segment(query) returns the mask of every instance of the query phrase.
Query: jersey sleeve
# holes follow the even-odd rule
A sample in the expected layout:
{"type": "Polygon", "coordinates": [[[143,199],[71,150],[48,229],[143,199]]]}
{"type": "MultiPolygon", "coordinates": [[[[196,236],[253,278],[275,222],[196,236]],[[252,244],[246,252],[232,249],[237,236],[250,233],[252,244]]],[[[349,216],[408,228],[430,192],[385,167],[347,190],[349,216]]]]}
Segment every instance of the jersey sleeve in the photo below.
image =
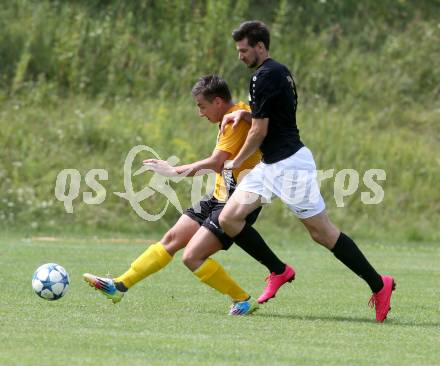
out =
{"type": "Polygon", "coordinates": [[[215,149],[227,152],[235,156],[241,148],[245,141],[247,136],[247,132],[250,127],[246,127],[247,121],[240,121],[234,130],[232,127],[232,124],[226,124],[224,134],[219,133],[219,137],[215,149]]]}
{"type": "Polygon", "coordinates": [[[252,116],[254,118],[265,118],[269,117],[271,109],[272,103],[273,98],[279,93],[280,89],[280,78],[275,71],[269,73],[261,74],[259,75],[251,81],[250,94],[251,94],[252,116]]]}

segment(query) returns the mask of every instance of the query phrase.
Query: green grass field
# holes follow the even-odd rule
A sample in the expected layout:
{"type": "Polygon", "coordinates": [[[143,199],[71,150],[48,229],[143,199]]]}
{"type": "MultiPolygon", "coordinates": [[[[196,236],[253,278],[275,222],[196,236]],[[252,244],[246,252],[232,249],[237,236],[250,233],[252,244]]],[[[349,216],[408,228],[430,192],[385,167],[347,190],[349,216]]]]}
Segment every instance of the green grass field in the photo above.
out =
{"type": "MultiPolygon", "coordinates": [[[[146,246],[140,241],[82,238],[68,238],[52,240],[23,239],[17,234],[0,238],[0,276],[3,290],[0,301],[1,343],[0,365],[184,365],[440,365],[440,290],[440,247],[433,243],[361,242],[360,246],[377,268],[395,276],[398,286],[392,300],[392,310],[385,324],[375,324],[373,311],[367,307],[370,292],[366,285],[348,271],[331,255],[304,237],[292,244],[287,235],[268,235],[271,242],[280,241],[274,247],[281,257],[294,264],[297,270],[297,281],[281,289],[277,298],[262,306],[255,315],[240,318],[227,316],[229,300],[199,282],[180,262],[180,255],[163,272],[156,274],[134,287],[121,303],[114,305],[85,284],[81,278],[83,272],[120,274],[146,246]],[[47,262],[58,262],[70,272],[71,286],[65,297],[55,302],[48,302],[36,297],[31,288],[31,275],[38,266],[47,262]]],[[[265,269],[236,248],[216,256],[245,288],[257,296],[264,285],[265,269]]]]}

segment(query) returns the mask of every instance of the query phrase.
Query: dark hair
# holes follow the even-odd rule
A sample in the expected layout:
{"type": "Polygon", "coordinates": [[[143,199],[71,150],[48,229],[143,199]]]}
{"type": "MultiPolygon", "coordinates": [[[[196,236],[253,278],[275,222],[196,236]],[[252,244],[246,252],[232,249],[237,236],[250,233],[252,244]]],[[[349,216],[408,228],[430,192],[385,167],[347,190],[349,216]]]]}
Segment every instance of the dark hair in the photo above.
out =
{"type": "Polygon", "coordinates": [[[244,22],[236,29],[232,33],[232,37],[236,43],[237,42],[247,38],[248,42],[251,47],[255,47],[258,42],[263,42],[263,43],[269,52],[270,42],[270,35],[269,31],[267,27],[263,22],[256,20],[253,21],[248,21],[244,22]]]}
{"type": "Polygon", "coordinates": [[[224,79],[219,76],[215,75],[207,75],[199,78],[199,79],[193,87],[192,90],[192,94],[194,97],[201,94],[204,98],[210,102],[212,102],[215,97],[219,97],[228,102],[232,100],[231,94],[227,84],[224,79]]]}

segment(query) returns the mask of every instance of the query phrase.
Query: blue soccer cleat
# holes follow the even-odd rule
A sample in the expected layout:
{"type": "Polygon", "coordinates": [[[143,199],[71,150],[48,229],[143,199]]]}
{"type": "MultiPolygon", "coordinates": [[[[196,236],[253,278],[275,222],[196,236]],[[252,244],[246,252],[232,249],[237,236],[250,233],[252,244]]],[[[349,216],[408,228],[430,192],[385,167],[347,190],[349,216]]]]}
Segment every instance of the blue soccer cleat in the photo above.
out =
{"type": "Polygon", "coordinates": [[[93,287],[100,292],[109,299],[111,299],[114,304],[120,302],[123,296],[124,296],[124,292],[119,291],[115,286],[113,279],[109,278],[99,277],[89,273],[83,273],[83,279],[92,287],[93,287]]]}
{"type": "Polygon", "coordinates": [[[254,299],[250,298],[246,300],[234,302],[231,306],[229,313],[229,315],[236,316],[247,315],[251,314],[256,311],[259,307],[257,302],[254,299]]]}

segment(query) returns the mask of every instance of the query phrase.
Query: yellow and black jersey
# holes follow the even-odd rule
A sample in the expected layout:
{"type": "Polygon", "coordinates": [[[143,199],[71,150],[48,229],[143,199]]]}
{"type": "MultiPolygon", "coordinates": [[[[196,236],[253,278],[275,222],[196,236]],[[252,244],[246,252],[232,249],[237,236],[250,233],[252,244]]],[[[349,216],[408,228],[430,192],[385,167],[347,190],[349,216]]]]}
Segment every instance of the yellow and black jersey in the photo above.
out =
{"type": "MultiPolygon", "coordinates": [[[[261,153],[259,149],[245,161],[240,168],[231,171],[223,170],[221,174],[217,173],[215,182],[214,197],[219,201],[225,202],[233,191],[239,179],[242,179],[245,173],[244,171],[252,169],[255,165],[259,163],[261,159],[261,153]]],[[[232,129],[232,124],[228,124],[225,129],[224,134],[218,133],[216,148],[214,149],[227,152],[231,154],[228,159],[233,160],[241,149],[247,137],[251,124],[243,120],[238,123],[235,129],[232,129]]],[[[226,112],[229,113],[240,109],[250,111],[250,107],[242,102],[237,103],[226,112]]]]}

